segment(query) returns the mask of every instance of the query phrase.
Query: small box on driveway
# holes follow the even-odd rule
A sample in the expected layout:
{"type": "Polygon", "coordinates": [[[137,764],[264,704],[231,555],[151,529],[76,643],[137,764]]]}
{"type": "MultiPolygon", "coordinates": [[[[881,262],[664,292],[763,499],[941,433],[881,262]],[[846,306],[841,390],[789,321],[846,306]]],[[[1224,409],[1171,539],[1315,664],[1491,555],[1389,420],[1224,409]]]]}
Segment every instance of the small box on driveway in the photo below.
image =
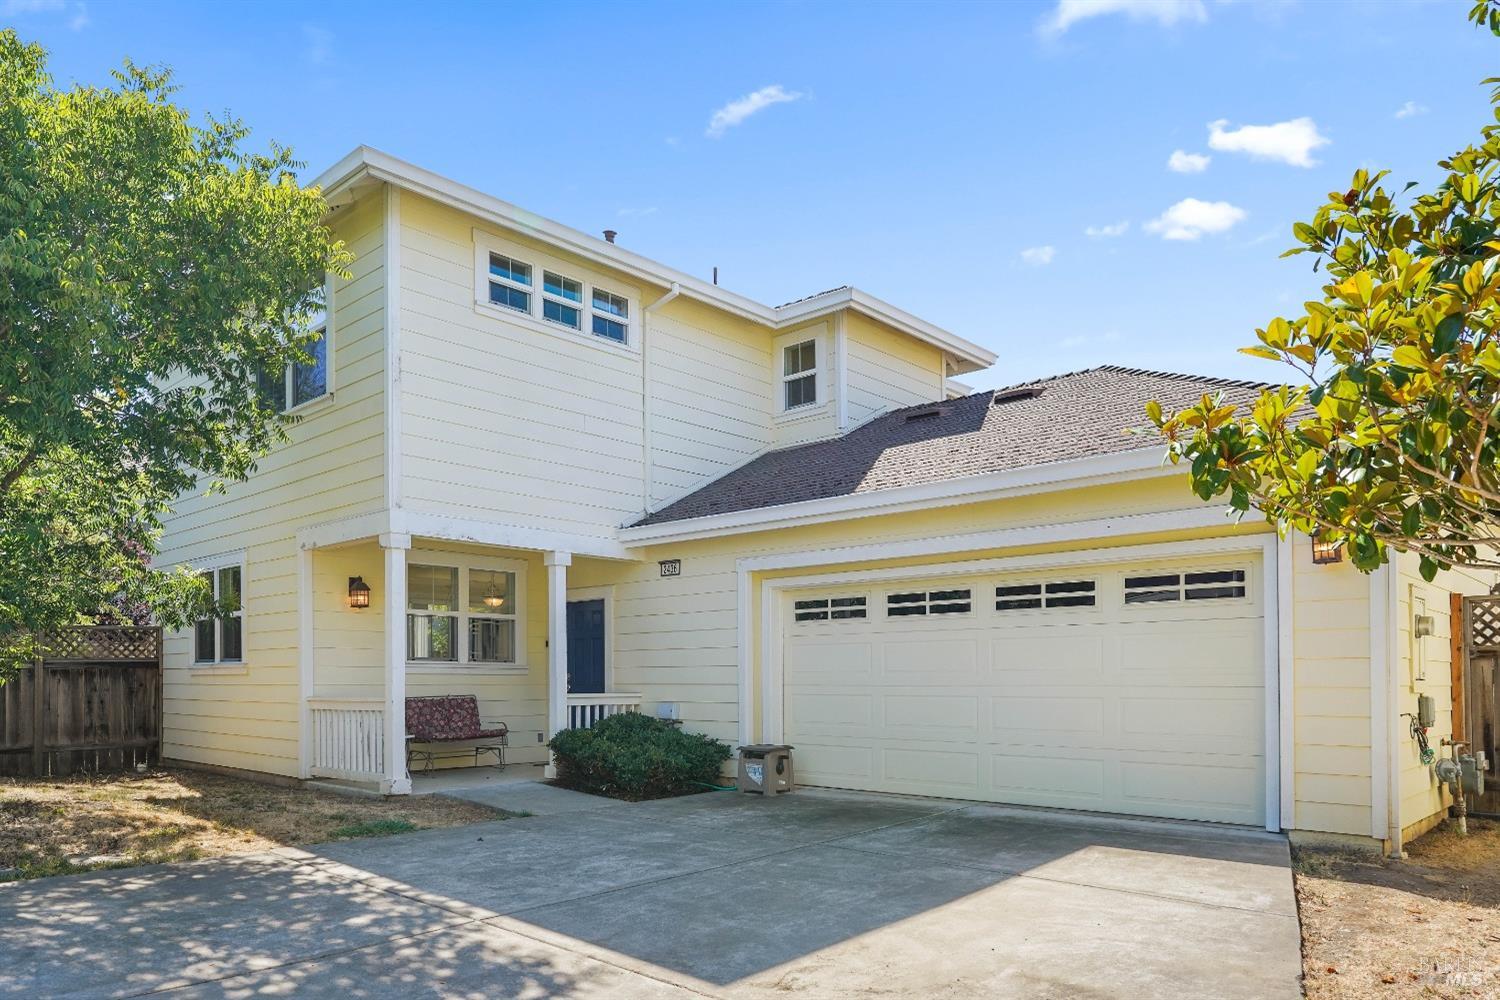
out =
{"type": "Polygon", "coordinates": [[[737,788],[743,793],[756,793],[767,795],[793,791],[794,780],[791,746],[760,744],[741,746],[739,755],[737,788]]]}

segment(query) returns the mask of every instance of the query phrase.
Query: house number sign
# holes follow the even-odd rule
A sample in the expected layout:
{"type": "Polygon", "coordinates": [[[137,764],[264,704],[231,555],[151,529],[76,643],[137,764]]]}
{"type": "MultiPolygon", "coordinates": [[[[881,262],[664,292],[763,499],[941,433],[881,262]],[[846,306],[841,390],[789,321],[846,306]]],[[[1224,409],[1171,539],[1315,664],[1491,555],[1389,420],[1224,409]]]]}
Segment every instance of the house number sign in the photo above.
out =
{"type": "Polygon", "coordinates": [[[667,560],[661,560],[659,564],[661,577],[676,577],[681,575],[681,559],[669,559],[667,560]]]}

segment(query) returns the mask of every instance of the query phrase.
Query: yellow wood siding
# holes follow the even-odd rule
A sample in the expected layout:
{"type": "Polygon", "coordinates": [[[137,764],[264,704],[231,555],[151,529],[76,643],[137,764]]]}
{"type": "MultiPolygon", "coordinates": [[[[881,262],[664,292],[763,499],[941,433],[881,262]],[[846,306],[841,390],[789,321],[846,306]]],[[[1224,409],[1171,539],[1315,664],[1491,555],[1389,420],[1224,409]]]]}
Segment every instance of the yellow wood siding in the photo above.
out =
{"type": "Polygon", "coordinates": [[[677,299],[649,317],[647,355],[652,461],[651,507],[656,510],[752,459],[772,444],[771,409],[773,402],[771,335],[765,327],[719,313],[699,304],[677,299]]]}
{"type": "MultiPolygon", "coordinates": [[[[1462,625],[1451,621],[1449,594],[1481,595],[1487,593],[1495,574],[1462,569],[1440,572],[1431,584],[1422,579],[1418,570],[1419,560],[1415,555],[1401,555],[1396,562],[1399,572],[1397,582],[1396,703],[1393,714],[1416,713],[1418,695],[1427,694],[1435,700],[1436,720],[1427,737],[1437,754],[1448,756],[1440,741],[1452,737],[1452,710],[1453,706],[1449,642],[1454,628],[1462,625]],[[1433,634],[1417,639],[1413,633],[1413,616],[1421,612],[1433,618],[1433,634]],[[1418,607],[1419,602],[1425,602],[1425,611],[1418,607]]],[[[1418,744],[1410,735],[1404,718],[1395,727],[1399,776],[1401,826],[1409,828],[1446,809],[1452,800],[1436,782],[1431,766],[1421,764],[1418,744]]]]}
{"type": "Polygon", "coordinates": [[[164,720],[166,757],[285,774],[295,774],[298,754],[297,727],[298,627],[296,532],[299,527],[383,507],[384,247],[381,199],[362,200],[333,224],[355,255],[350,278],[335,281],[333,304],[333,399],[307,408],[301,421],[289,428],[290,441],[263,458],[249,480],[212,496],[201,492],[182,497],[166,521],[159,565],[213,565],[227,554],[243,551],[244,663],[238,667],[194,668],[191,633],[172,634],[167,639],[164,720]]]}
{"type": "Polygon", "coordinates": [[[851,426],[855,426],[882,412],[944,398],[944,382],[941,352],[933,346],[901,335],[869,319],[851,314],[847,319],[847,370],[848,414],[851,426]]]}
{"type": "Polygon", "coordinates": [[[1292,561],[1293,708],[1292,737],[1294,752],[1293,813],[1286,824],[1304,830],[1366,836],[1371,835],[1370,652],[1369,578],[1346,562],[1315,566],[1307,537],[1293,535],[1285,549],[1292,561]]]}
{"type": "MultiPolygon", "coordinates": [[[[474,220],[409,193],[401,201],[402,500],[407,509],[602,537],[642,512],[643,420],[640,354],[583,332],[544,329],[476,307],[474,220]]],[[[540,261],[541,251],[522,239],[495,236],[519,256],[540,261]]],[[[641,289],[604,275],[598,282],[640,301],[641,289]]],[[[581,263],[563,263],[569,276],[594,277],[581,263]]],[[[541,266],[533,277],[540,287],[541,266]]]]}

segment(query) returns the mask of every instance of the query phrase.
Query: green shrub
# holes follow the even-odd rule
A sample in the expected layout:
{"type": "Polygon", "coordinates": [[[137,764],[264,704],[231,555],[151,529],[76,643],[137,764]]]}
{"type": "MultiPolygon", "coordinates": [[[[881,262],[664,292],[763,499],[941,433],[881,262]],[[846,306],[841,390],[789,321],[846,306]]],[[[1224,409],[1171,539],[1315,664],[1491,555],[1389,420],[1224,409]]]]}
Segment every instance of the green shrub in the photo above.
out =
{"type": "Polygon", "coordinates": [[[630,800],[660,798],[702,791],[702,784],[716,784],[722,764],[732,755],[728,744],[699,734],[687,733],[672,725],[643,714],[631,712],[612,716],[597,723],[592,729],[572,729],[559,732],[548,744],[556,757],[559,784],[582,791],[630,800]]]}

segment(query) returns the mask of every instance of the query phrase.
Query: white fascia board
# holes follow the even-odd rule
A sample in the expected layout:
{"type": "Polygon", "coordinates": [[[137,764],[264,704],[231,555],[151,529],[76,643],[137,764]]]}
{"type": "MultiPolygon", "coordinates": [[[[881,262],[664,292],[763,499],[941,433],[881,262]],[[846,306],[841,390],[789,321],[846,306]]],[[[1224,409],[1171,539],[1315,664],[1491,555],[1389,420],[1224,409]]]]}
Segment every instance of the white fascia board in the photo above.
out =
{"type": "Polygon", "coordinates": [[[489,522],[407,510],[382,509],[363,514],[307,526],[296,531],[299,549],[315,549],[393,537],[434,539],[524,550],[571,553],[581,556],[615,560],[638,561],[640,556],[611,538],[589,536],[494,522],[489,522]]]}
{"type": "Polygon", "coordinates": [[[807,322],[848,308],[881,322],[917,339],[933,344],[963,363],[960,367],[965,371],[975,371],[992,366],[998,357],[994,353],[857,288],[846,286],[775,308],[776,328],[784,328],[807,322]]]}
{"type": "Polygon", "coordinates": [[[842,308],[854,308],[919,339],[936,345],[978,370],[994,364],[996,354],[854,288],[846,288],[778,308],[768,306],[541,216],[373,148],[361,145],[312,181],[330,200],[364,176],[396,185],[496,224],[560,247],[583,258],[665,288],[678,284],[682,293],[777,331],[842,308]]]}
{"type": "Polygon", "coordinates": [[[1015,496],[1168,475],[1183,475],[1182,469],[1163,462],[1164,449],[1148,448],[915,485],[621,529],[619,540],[628,546],[676,542],[838,520],[973,503],[1015,496]]]}
{"type": "Polygon", "coordinates": [[[518,549],[572,554],[580,556],[629,561],[638,561],[640,557],[613,539],[568,533],[495,522],[488,522],[413,511],[397,511],[393,519],[396,529],[416,537],[518,549]]]}

